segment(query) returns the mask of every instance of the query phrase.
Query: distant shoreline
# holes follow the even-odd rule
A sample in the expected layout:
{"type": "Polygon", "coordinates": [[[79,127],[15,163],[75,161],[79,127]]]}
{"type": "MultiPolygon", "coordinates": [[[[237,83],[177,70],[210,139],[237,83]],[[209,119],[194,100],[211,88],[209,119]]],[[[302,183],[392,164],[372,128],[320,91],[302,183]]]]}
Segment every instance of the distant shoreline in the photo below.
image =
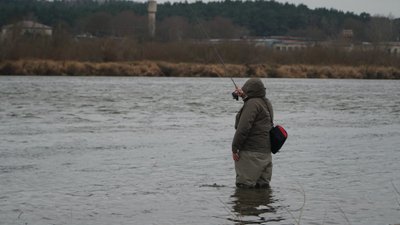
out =
{"type": "Polygon", "coordinates": [[[353,66],[331,65],[306,65],[302,64],[284,65],[256,64],[226,64],[226,70],[222,64],[177,63],[158,61],[143,61],[121,62],[90,62],[68,61],[38,60],[17,60],[15,61],[4,61],[0,62],[0,75],[36,75],[59,76],[130,76],[153,77],[253,77],[276,78],[312,78],[367,79],[400,79],[400,68],[376,66],[353,66]]]}

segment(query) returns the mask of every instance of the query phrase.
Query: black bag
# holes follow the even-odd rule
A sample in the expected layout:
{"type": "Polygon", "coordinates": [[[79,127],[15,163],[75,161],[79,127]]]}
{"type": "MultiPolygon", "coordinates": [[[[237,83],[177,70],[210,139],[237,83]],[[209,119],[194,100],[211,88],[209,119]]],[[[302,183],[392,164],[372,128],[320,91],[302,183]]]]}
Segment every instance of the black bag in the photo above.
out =
{"type": "Polygon", "coordinates": [[[271,148],[271,152],[274,154],[276,154],[281,148],[285,142],[288,136],[287,132],[286,131],[283,127],[279,125],[275,126],[273,124],[273,120],[270,108],[269,107],[267,103],[267,108],[270,114],[272,126],[273,126],[271,130],[269,132],[270,136],[271,148]]]}
{"type": "Polygon", "coordinates": [[[286,131],[282,126],[278,125],[276,126],[275,126],[269,131],[270,135],[271,145],[271,152],[274,154],[276,154],[280,149],[282,147],[288,136],[286,131]]]}

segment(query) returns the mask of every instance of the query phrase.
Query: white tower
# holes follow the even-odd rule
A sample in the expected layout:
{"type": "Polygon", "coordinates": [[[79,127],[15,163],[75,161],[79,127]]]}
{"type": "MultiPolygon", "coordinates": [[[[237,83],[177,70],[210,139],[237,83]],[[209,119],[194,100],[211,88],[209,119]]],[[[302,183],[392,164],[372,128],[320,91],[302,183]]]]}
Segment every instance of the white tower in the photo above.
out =
{"type": "Polygon", "coordinates": [[[156,0],[148,0],[148,20],[149,30],[149,34],[151,38],[154,38],[155,34],[156,24],[156,18],[157,4],[156,0]]]}

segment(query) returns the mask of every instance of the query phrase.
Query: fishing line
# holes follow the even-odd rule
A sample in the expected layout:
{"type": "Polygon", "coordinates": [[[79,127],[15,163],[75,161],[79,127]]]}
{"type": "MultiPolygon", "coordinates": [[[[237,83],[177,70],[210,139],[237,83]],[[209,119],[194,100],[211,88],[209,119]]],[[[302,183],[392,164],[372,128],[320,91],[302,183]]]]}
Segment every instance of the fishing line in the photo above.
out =
{"type": "MultiPolygon", "coordinates": [[[[199,19],[196,15],[194,10],[191,5],[191,3],[187,2],[187,4],[189,8],[191,13],[194,18],[200,29],[200,30],[207,39],[208,40],[210,40],[210,37],[208,33],[203,25],[199,19]]],[[[226,74],[228,71],[228,69],[221,55],[215,45],[211,42],[210,41],[213,50],[219,61],[222,64],[225,71],[226,74]]],[[[236,215],[232,212],[229,209],[225,204],[220,198],[221,197],[217,197],[220,202],[224,205],[224,208],[228,213],[239,221],[242,222],[242,220],[236,215]]],[[[233,78],[231,76],[230,79],[232,82],[236,90],[238,87],[233,78]]],[[[233,92],[232,95],[234,99],[238,100],[238,95],[235,95],[235,92],[233,92]]],[[[217,76],[220,78],[223,78],[218,74],[217,72],[217,76]]],[[[217,192],[219,192],[219,189],[217,189],[217,192]]]]}
{"type": "MultiPolygon", "coordinates": [[[[187,4],[195,20],[199,26],[200,28],[200,30],[207,39],[208,40],[210,40],[210,37],[208,33],[203,25],[199,19],[196,15],[194,10],[191,5],[192,4],[188,2],[187,4]]],[[[214,52],[217,57],[217,58],[223,66],[224,69],[227,74],[228,70],[228,69],[221,55],[215,45],[211,42],[211,45],[214,52]]],[[[231,76],[230,79],[234,85],[236,90],[238,87],[233,78],[231,76]]],[[[217,76],[221,78],[221,77],[217,72],[217,76]]]]}

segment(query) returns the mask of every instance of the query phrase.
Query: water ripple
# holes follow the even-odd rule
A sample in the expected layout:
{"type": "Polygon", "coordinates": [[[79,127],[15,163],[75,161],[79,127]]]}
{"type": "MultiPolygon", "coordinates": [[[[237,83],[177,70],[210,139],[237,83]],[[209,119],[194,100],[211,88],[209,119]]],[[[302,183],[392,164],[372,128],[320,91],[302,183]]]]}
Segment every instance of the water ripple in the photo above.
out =
{"type": "MultiPolygon", "coordinates": [[[[263,79],[274,108],[276,123],[284,125],[288,129],[290,137],[281,152],[275,155],[272,188],[267,190],[237,190],[234,186],[234,167],[229,154],[235,114],[243,104],[231,99],[232,84],[229,79],[209,78],[70,77],[1,77],[0,82],[0,167],[0,224],[195,224],[295,224],[300,216],[302,224],[346,224],[343,211],[351,224],[394,224],[398,222],[398,206],[393,185],[399,189],[400,133],[400,81],[359,80],[263,79]]],[[[246,79],[234,79],[241,86],[246,79]]]]}

